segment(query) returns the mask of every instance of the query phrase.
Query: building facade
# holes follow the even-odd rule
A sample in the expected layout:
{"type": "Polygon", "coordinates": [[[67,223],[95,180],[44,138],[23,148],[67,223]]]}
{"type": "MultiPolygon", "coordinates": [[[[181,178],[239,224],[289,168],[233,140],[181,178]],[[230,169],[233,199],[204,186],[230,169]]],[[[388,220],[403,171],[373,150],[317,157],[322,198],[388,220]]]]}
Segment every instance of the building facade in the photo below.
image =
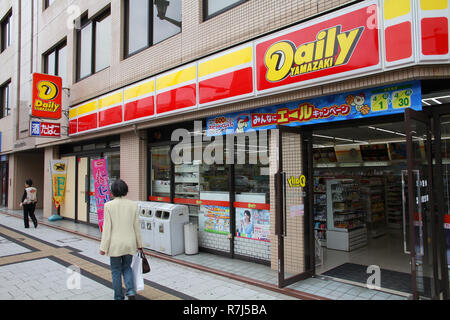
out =
{"type": "Polygon", "coordinates": [[[109,181],[120,178],[129,183],[129,198],[138,201],[170,202],[189,205],[190,220],[198,225],[201,250],[268,265],[279,273],[280,287],[315,274],[331,272],[345,261],[357,262],[351,253],[368,247],[367,265],[379,265],[381,269],[401,271],[412,278],[409,292],[415,297],[448,298],[447,222],[449,199],[436,196],[435,191],[447,189],[446,107],[450,94],[450,61],[448,23],[450,8],[448,0],[284,1],[259,0],[237,1],[191,0],[152,1],[146,0],[31,0],[7,0],[0,2],[1,46],[0,94],[2,114],[0,120],[0,204],[17,210],[25,179],[31,177],[40,191],[38,204],[47,218],[54,213],[50,159],[68,160],[65,199],[58,214],[79,223],[98,224],[91,160],[107,158],[109,181]],[[30,137],[33,73],[53,74],[62,78],[61,138],[30,137]],[[376,241],[382,236],[395,238],[402,261],[370,259],[389,247],[376,241]],[[180,153],[172,134],[183,128],[193,142],[180,153]],[[215,149],[211,142],[232,138],[228,148],[215,149]],[[172,155],[192,155],[189,160],[177,164],[172,155]],[[207,163],[204,158],[207,152],[224,160],[207,163]],[[384,188],[382,201],[375,191],[377,185],[384,188]]]}

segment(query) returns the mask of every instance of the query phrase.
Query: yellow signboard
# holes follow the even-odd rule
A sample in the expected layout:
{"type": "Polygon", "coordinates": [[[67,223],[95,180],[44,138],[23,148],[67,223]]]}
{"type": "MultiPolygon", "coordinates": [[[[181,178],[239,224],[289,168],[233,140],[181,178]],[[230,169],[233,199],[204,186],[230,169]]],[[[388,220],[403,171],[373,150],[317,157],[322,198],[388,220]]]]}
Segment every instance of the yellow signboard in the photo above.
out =
{"type": "Polygon", "coordinates": [[[67,175],[67,160],[51,160],[50,163],[52,176],[53,196],[54,203],[56,208],[58,208],[64,200],[65,190],[67,175]]]}

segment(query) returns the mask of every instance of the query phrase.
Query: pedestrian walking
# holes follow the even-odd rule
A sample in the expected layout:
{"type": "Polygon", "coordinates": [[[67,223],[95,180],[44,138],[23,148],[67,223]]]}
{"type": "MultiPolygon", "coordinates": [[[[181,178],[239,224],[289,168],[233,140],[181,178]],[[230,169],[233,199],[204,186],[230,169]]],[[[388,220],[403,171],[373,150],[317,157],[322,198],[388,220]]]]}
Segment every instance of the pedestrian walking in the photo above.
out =
{"type": "Polygon", "coordinates": [[[25,183],[25,187],[23,196],[19,206],[23,208],[24,218],[24,222],[25,228],[29,228],[29,217],[33,221],[34,227],[37,228],[38,222],[34,214],[36,206],[37,200],[37,189],[31,185],[33,184],[32,179],[27,179],[25,183]]]}
{"type": "Polygon", "coordinates": [[[142,250],[142,241],[140,229],[138,206],[136,202],[124,198],[128,192],[128,186],[123,180],[119,179],[112,183],[111,188],[111,192],[114,199],[106,203],[104,207],[104,219],[103,230],[100,247],[100,254],[109,256],[115,300],[124,300],[122,288],[122,275],[125,283],[127,300],[134,300],[136,293],[131,265],[133,256],[138,250],[142,250]]]}

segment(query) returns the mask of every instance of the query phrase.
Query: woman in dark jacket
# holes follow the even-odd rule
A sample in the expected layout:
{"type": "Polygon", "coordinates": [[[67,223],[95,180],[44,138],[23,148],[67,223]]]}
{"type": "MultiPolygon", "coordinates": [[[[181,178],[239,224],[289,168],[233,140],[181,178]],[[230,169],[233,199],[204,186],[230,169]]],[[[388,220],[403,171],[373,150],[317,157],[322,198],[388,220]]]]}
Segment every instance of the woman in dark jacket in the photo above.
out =
{"type": "Polygon", "coordinates": [[[32,220],[35,228],[37,228],[38,223],[34,213],[35,211],[36,205],[37,199],[36,201],[37,192],[36,188],[32,187],[32,183],[33,184],[31,179],[27,179],[25,185],[24,193],[20,204],[19,205],[23,208],[24,216],[24,222],[25,228],[29,228],[29,216],[32,220]]]}

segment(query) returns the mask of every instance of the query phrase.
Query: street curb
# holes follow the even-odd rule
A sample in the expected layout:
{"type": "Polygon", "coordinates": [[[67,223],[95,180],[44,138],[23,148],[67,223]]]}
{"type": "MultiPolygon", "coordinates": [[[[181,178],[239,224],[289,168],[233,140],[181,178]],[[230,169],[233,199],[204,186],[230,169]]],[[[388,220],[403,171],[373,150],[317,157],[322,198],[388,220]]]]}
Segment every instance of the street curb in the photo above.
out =
{"type": "MultiPolygon", "coordinates": [[[[280,288],[275,285],[257,280],[214,269],[189,262],[184,261],[156,253],[152,251],[144,250],[145,254],[152,257],[178,264],[195,269],[206,272],[229,278],[237,281],[242,282],[262,288],[271,291],[294,297],[303,300],[333,300],[331,299],[319,296],[288,288],[280,288]]],[[[100,242],[102,239],[92,236],[72,230],[50,224],[39,219],[39,224],[55,229],[77,235],[86,238],[100,242]]],[[[23,218],[15,214],[8,213],[0,210],[0,213],[6,215],[20,219],[23,218]]]]}

